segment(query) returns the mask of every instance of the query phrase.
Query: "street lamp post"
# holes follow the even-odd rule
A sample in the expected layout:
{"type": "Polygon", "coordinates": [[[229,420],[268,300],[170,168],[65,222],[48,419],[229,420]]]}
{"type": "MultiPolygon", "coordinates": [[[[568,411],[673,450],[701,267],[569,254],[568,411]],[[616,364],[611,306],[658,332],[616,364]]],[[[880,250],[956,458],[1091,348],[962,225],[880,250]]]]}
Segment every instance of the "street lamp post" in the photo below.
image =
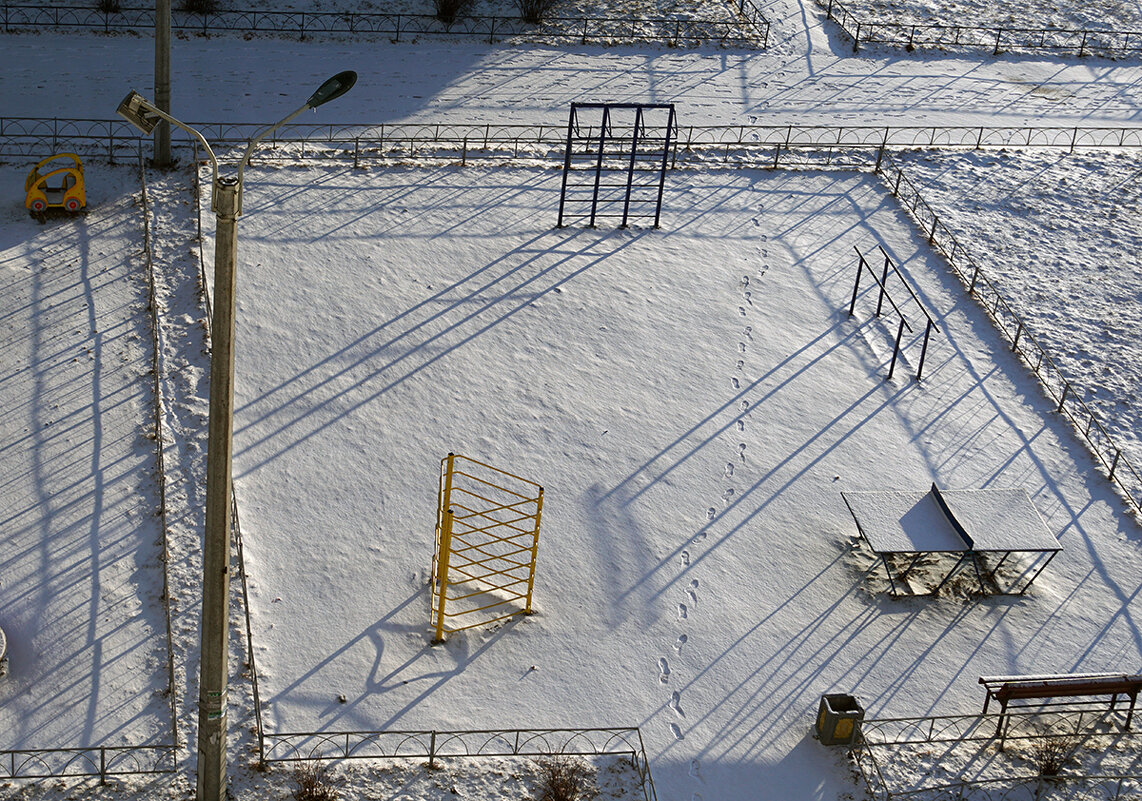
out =
{"type": "Polygon", "coordinates": [[[216,216],[216,230],[209,408],[205,522],[203,557],[203,602],[202,606],[197,785],[196,801],[224,801],[226,794],[226,744],[227,720],[229,558],[230,554],[234,353],[233,348],[237,242],[236,221],[242,210],[242,183],[245,166],[259,141],[307,110],[344,95],[356,82],[356,73],[347,70],[325,81],[300,108],[252,138],[239,163],[236,176],[219,177],[218,159],[201,133],[162,111],[132,90],[116,111],[145,134],[149,134],[161,118],[194,136],[203,146],[213,166],[212,208],[216,216]]]}

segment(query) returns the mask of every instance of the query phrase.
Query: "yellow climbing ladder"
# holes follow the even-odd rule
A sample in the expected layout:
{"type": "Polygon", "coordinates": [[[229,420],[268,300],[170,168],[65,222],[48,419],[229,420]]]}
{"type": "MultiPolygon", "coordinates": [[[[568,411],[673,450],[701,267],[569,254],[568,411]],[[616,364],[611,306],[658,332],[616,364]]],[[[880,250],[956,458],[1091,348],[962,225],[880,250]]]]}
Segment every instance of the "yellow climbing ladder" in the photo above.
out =
{"type": "Polygon", "coordinates": [[[466,457],[451,453],[441,461],[432,574],[433,599],[431,617],[436,643],[444,640],[446,634],[506,619],[518,614],[530,614],[544,489],[539,484],[466,457]]]}

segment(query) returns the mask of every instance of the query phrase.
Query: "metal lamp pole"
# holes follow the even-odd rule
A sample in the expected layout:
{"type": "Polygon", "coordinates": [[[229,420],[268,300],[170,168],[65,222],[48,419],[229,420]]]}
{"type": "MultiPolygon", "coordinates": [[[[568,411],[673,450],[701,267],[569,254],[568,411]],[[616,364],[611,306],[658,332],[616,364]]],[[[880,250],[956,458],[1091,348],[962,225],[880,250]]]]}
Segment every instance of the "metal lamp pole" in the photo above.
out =
{"type": "Polygon", "coordinates": [[[198,729],[197,801],[224,801],[226,797],[226,735],[227,731],[229,566],[230,559],[234,353],[233,349],[237,243],[236,220],[241,213],[242,181],[246,164],[258,142],[305,111],[314,108],[347,92],[356,81],[356,73],[347,70],[327,80],[300,108],[257,135],[247,147],[238,165],[237,176],[219,177],[217,158],[202,134],[157,108],[133,91],[119,104],[118,113],[148,135],[161,118],[193,135],[204,147],[213,165],[212,208],[216,215],[216,230],[206,490],[206,503],[203,560],[203,589],[198,729]]]}

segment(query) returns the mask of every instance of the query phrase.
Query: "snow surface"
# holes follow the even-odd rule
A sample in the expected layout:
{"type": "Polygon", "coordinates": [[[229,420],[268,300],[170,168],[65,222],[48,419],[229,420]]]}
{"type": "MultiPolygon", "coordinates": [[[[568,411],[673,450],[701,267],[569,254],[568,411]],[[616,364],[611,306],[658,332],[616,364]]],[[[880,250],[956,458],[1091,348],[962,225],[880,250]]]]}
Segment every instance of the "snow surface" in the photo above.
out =
{"type": "MultiPolygon", "coordinates": [[[[242,226],[237,488],[252,576],[255,639],[268,727],[640,725],[661,799],[840,798],[860,794],[841,755],[808,736],[821,692],[856,692],[875,716],[976,711],[978,674],[1137,668],[1142,642],[1136,623],[1141,530],[1036,385],[875,178],[867,175],[704,170],[672,174],[663,230],[552,229],[559,175],[547,170],[376,169],[308,166],[250,171],[242,226]],[[1025,599],[887,599],[856,536],[839,490],[929,485],[1025,488],[1064,549],[1025,599]],[[426,590],[437,462],[450,449],[508,466],[547,487],[536,616],[428,647],[426,590]],[[922,384],[913,383],[915,338],[894,381],[883,382],[893,331],[871,319],[869,297],[846,319],[855,245],[883,245],[910,274],[942,325],[922,384]]],[[[166,742],[168,729],[153,442],[147,440],[150,346],[142,310],[141,227],[133,170],[92,165],[88,217],[38,227],[24,216],[19,188],[27,165],[4,167],[3,314],[12,331],[47,332],[62,350],[5,348],[2,470],[24,517],[5,526],[0,618],[14,655],[24,634],[65,642],[69,660],[35,662],[34,686],[54,707],[17,692],[0,710],[24,726],[14,746],[166,742]],[[120,275],[85,309],[60,266],[120,275]],[[37,448],[17,444],[60,410],[76,415],[72,444],[42,434],[37,448]],[[62,583],[38,570],[45,529],[87,563],[54,558],[62,583]],[[62,612],[23,623],[27,597],[8,582],[33,583],[62,612]],[[34,406],[37,369],[79,388],[34,406]],[[35,306],[35,276],[56,272],[64,294],[35,306]],[[85,337],[107,352],[82,369],[85,337]]],[[[173,107],[184,120],[273,121],[331,72],[353,67],[363,76],[351,96],[309,118],[325,122],[561,122],[570,100],[677,101],[685,124],[1132,125],[1138,120],[1140,67],[1128,62],[862,53],[828,39],[817,6],[784,0],[764,6],[776,27],[770,52],[495,45],[426,39],[415,44],[186,37],[175,42],[173,107]]],[[[184,798],[193,775],[206,364],[191,191],[186,171],[150,177],[159,279],[180,774],[96,785],[70,782],[0,783],[5,798],[184,798]]],[[[107,118],[128,87],[147,89],[152,55],[146,37],[82,35],[3,36],[0,107],[5,116],[107,118]]],[[[345,798],[518,796],[520,764],[448,765],[446,777],[384,764],[346,769],[345,798]]],[[[252,771],[252,692],[236,630],[231,697],[232,779],[237,798],[288,798],[288,773],[252,771]]],[[[1069,205],[1042,191],[1026,221],[1039,263],[1067,259],[1066,242],[1043,231],[1092,223],[1085,200],[1069,205]]],[[[1133,305],[1137,280],[1126,255],[1110,262],[1097,286],[1133,305]]],[[[1069,296],[1046,291],[1026,302],[1052,318],[1065,317],[1069,296]]],[[[938,173],[951,189],[932,198],[946,218],[964,205],[949,168],[938,173]]],[[[995,237],[1018,227],[997,210],[995,237]]],[[[1129,377],[1104,390],[1137,396],[1129,377]]]]}
{"type": "Polygon", "coordinates": [[[1142,270],[1135,255],[1142,249],[1142,198],[1137,190],[1142,163],[1136,153],[1085,151],[1053,154],[1001,151],[990,153],[916,153],[902,161],[921,193],[975,261],[981,265],[1047,352],[1083,392],[1083,398],[1135,464],[1142,464],[1142,355],[1137,334],[1142,328],[1142,270]]]}
{"type": "MultiPolygon", "coordinates": [[[[161,693],[167,685],[165,623],[159,598],[162,588],[161,544],[156,490],[149,334],[145,320],[146,286],[139,250],[141,217],[133,202],[139,179],[132,171],[95,166],[89,170],[91,211],[77,222],[38,226],[18,203],[5,203],[0,230],[0,286],[4,356],[0,366],[0,516],[5,537],[0,559],[0,622],[8,637],[9,674],[0,684],[0,749],[56,747],[72,743],[141,744],[170,741],[170,706],[161,693]]],[[[5,186],[22,186],[26,170],[3,166],[0,175],[5,186]]]]}

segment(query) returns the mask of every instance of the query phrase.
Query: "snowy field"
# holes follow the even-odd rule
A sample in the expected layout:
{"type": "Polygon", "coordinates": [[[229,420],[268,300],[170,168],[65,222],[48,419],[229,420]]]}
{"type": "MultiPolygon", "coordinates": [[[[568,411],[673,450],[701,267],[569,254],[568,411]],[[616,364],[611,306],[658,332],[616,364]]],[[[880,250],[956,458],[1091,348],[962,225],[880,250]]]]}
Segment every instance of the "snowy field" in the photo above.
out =
{"type": "MultiPolygon", "coordinates": [[[[169,742],[171,730],[164,615],[160,597],[163,587],[151,386],[151,351],[146,316],[145,268],[140,253],[142,219],[133,199],[139,183],[135,169],[89,169],[91,211],[77,221],[53,221],[41,228],[11,196],[0,211],[0,323],[5,344],[0,369],[0,522],[4,540],[0,556],[0,621],[9,641],[10,673],[0,684],[0,749],[169,742]]],[[[0,180],[5,186],[22,186],[26,168],[1,167],[0,180]]]]}
{"type": "Polygon", "coordinates": [[[1061,369],[1084,393],[1083,397],[1136,464],[1142,464],[1142,402],[1137,391],[1142,384],[1142,360],[1137,332],[1142,331],[1142,271],[1135,256],[1142,247],[1140,178],[1142,159],[1133,152],[1087,152],[1067,153],[1005,151],[911,155],[901,162],[926,199],[977,263],[981,264],[1061,369]]]}
{"type": "Polygon", "coordinates": [[[809,736],[817,698],[825,691],[856,692],[876,716],[970,712],[980,703],[976,675],[1130,668],[1140,656],[1129,599],[1138,567],[1136,526],[1028,376],[999,343],[986,320],[870,175],[748,172],[675,174],[663,230],[553,229],[559,173],[530,171],[287,169],[251,173],[240,294],[236,479],[249,561],[266,724],[272,731],[632,725],[642,726],[661,798],[740,797],[759,782],[819,798],[850,791],[848,770],[809,736]],[[925,488],[933,479],[948,487],[1024,487],[1065,549],[1027,598],[891,602],[866,575],[868,557],[852,548],[856,530],[839,496],[843,489],[925,488]],[[438,460],[452,449],[543,482],[546,493],[536,616],[429,645],[427,582],[438,460]],[[883,244],[909,271],[945,332],[933,344],[923,384],[910,380],[918,342],[892,382],[883,381],[892,347],[889,328],[864,316],[846,319],[856,246],[883,244]]]}

